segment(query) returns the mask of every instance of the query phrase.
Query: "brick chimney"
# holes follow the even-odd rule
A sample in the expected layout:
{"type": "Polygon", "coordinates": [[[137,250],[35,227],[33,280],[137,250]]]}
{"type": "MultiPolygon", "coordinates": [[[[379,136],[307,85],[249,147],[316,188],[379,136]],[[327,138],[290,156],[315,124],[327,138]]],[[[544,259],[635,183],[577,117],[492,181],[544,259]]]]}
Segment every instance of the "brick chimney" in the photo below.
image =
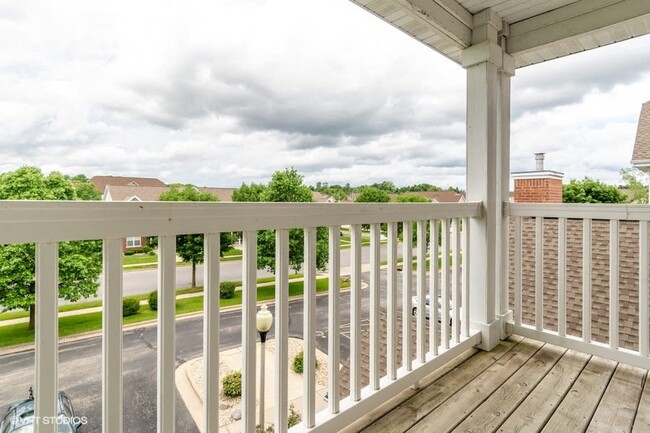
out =
{"type": "Polygon", "coordinates": [[[514,202],[521,203],[562,203],[562,187],[563,173],[544,169],[544,153],[535,153],[536,171],[518,172],[513,172],[512,176],[514,180],[514,202]]]}

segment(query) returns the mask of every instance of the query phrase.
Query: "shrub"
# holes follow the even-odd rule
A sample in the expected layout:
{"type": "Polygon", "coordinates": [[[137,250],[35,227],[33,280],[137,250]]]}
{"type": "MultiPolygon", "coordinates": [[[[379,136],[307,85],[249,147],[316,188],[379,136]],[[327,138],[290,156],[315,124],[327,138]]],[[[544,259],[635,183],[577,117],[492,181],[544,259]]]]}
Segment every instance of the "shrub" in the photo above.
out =
{"type": "Polygon", "coordinates": [[[232,397],[240,397],[242,392],[241,388],[242,384],[242,376],[241,371],[235,371],[224,376],[222,383],[222,391],[225,396],[232,397]]]}
{"type": "Polygon", "coordinates": [[[301,422],[302,418],[299,412],[297,412],[293,403],[289,405],[289,412],[287,420],[288,422],[288,428],[290,428],[294,426],[299,424],[301,422]]]}
{"type": "Polygon", "coordinates": [[[225,299],[229,299],[234,297],[235,293],[236,284],[233,282],[226,281],[228,282],[222,282],[220,285],[220,298],[225,299]]]}
{"type": "Polygon", "coordinates": [[[301,351],[294,357],[293,362],[293,369],[296,373],[301,374],[303,373],[303,359],[304,355],[303,351],[301,351]]]}
{"type": "Polygon", "coordinates": [[[133,297],[128,297],[123,299],[123,317],[131,316],[137,314],[140,309],[140,304],[138,299],[133,297]]]}
{"type": "Polygon", "coordinates": [[[148,299],[148,303],[149,307],[152,311],[157,311],[158,292],[156,291],[152,291],[149,295],[148,299]]]}
{"type": "Polygon", "coordinates": [[[141,249],[143,253],[147,254],[153,251],[153,248],[149,245],[144,245],[141,249]]]}
{"type": "MultiPolygon", "coordinates": [[[[299,412],[297,412],[293,403],[291,403],[289,407],[289,411],[287,419],[288,429],[296,425],[297,425],[301,422],[302,418],[299,412]]],[[[256,426],[256,433],[273,433],[275,432],[273,424],[264,429],[258,423],[256,426]]]]}
{"type": "Polygon", "coordinates": [[[130,256],[135,254],[136,252],[136,250],[127,250],[123,252],[125,256],[130,256]]]}
{"type": "MultiPolygon", "coordinates": [[[[303,363],[304,355],[303,351],[299,351],[296,355],[293,360],[293,369],[296,373],[301,374],[303,373],[303,363]]],[[[316,359],[315,363],[315,367],[318,368],[319,364],[318,360],[316,359]]]]}

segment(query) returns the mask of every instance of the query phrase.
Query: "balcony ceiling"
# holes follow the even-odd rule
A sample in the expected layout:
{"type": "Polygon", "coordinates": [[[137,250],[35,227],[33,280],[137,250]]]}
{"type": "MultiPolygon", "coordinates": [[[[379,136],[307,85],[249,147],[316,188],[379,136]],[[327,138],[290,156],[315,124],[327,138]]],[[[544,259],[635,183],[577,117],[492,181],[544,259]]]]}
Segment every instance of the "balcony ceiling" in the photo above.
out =
{"type": "Polygon", "coordinates": [[[473,15],[487,8],[499,15],[505,23],[503,33],[506,38],[506,51],[514,57],[518,68],[644,35],[650,33],[650,1],[646,0],[351,0],[362,7],[454,61],[461,64],[461,51],[472,43],[473,15]]]}

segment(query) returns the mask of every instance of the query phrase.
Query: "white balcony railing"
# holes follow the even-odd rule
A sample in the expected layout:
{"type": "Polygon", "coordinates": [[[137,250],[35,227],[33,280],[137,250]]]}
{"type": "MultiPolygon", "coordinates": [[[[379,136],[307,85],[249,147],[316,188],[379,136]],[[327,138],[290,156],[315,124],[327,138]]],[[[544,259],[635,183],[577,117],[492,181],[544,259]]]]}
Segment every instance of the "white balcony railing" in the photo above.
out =
{"type": "Polygon", "coordinates": [[[618,361],[646,369],[650,368],[649,347],[648,244],[648,222],[650,218],[650,206],[630,205],[553,205],[507,204],[511,225],[510,301],[515,315],[509,329],[513,333],[618,361]]]}
{"type": "MultiPolygon", "coordinates": [[[[286,431],[287,404],[288,308],[288,228],[304,228],[304,387],[303,423],[291,431],[337,431],[410,386],[447,361],[480,342],[480,335],[469,327],[470,288],[467,283],[469,218],[480,217],[481,204],[297,204],[241,203],[124,203],[0,201],[0,244],[36,243],[36,292],[35,389],[37,418],[56,416],[58,348],[57,313],[58,241],[103,239],[104,247],[102,431],[113,433],[123,432],[122,351],[122,238],[134,235],[159,236],[157,380],[157,431],[163,433],[175,431],[175,235],[191,233],[205,233],[204,320],[204,340],[205,388],[202,431],[217,432],[219,427],[219,232],[243,232],[242,378],[242,431],[255,432],[256,374],[256,278],[257,230],[276,230],[276,337],[275,431],[286,431]],[[315,413],[316,265],[316,226],[329,228],[328,409],[315,413]],[[351,225],[350,397],[339,399],[340,331],[340,226],[351,225]],[[369,386],[361,388],[361,224],[370,224],[369,386]],[[405,234],[416,224],[415,271],[409,266],[413,252],[410,235],[402,243],[403,268],[402,289],[398,288],[398,222],[403,222],[405,234]],[[379,364],[380,339],[379,312],[383,303],[387,312],[387,374],[382,377],[379,364]],[[380,223],[387,223],[387,255],[386,298],[381,300],[380,223]],[[432,300],[442,298],[440,325],[437,308],[431,308],[431,321],[425,318],[425,296],[428,292],[432,300]],[[418,295],[415,342],[411,334],[411,295],[418,295]],[[403,350],[400,369],[397,355],[400,290],[403,350]],[[427,224],[430,240],[442,239],[427,246],[427,224]]],[[[37,433],[55,433],[55,424],[36,424],[37,433]]]]}

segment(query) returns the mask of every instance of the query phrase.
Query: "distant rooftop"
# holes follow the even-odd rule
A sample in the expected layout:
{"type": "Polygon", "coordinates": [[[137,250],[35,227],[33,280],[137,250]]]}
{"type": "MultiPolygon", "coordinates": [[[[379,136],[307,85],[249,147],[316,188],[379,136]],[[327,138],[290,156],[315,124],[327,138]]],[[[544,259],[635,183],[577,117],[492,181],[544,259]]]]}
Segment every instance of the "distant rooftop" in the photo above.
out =
{"type": "Polygon", "coordinates": [[[637,133],[631,162],[635,166],[641,168],[643,167],[650,168],[650,101],[646,101],[642,106],[637,129],[637,133]]]}
{"type": "Polygon", "coordinates": [[[104,193],[106,186],[122,186],[145,187],[166,187],[166,184],[157,178],[134,177],[112,176],[95,176],[90,179],[90,182],[102,193],[104,193]]]}

